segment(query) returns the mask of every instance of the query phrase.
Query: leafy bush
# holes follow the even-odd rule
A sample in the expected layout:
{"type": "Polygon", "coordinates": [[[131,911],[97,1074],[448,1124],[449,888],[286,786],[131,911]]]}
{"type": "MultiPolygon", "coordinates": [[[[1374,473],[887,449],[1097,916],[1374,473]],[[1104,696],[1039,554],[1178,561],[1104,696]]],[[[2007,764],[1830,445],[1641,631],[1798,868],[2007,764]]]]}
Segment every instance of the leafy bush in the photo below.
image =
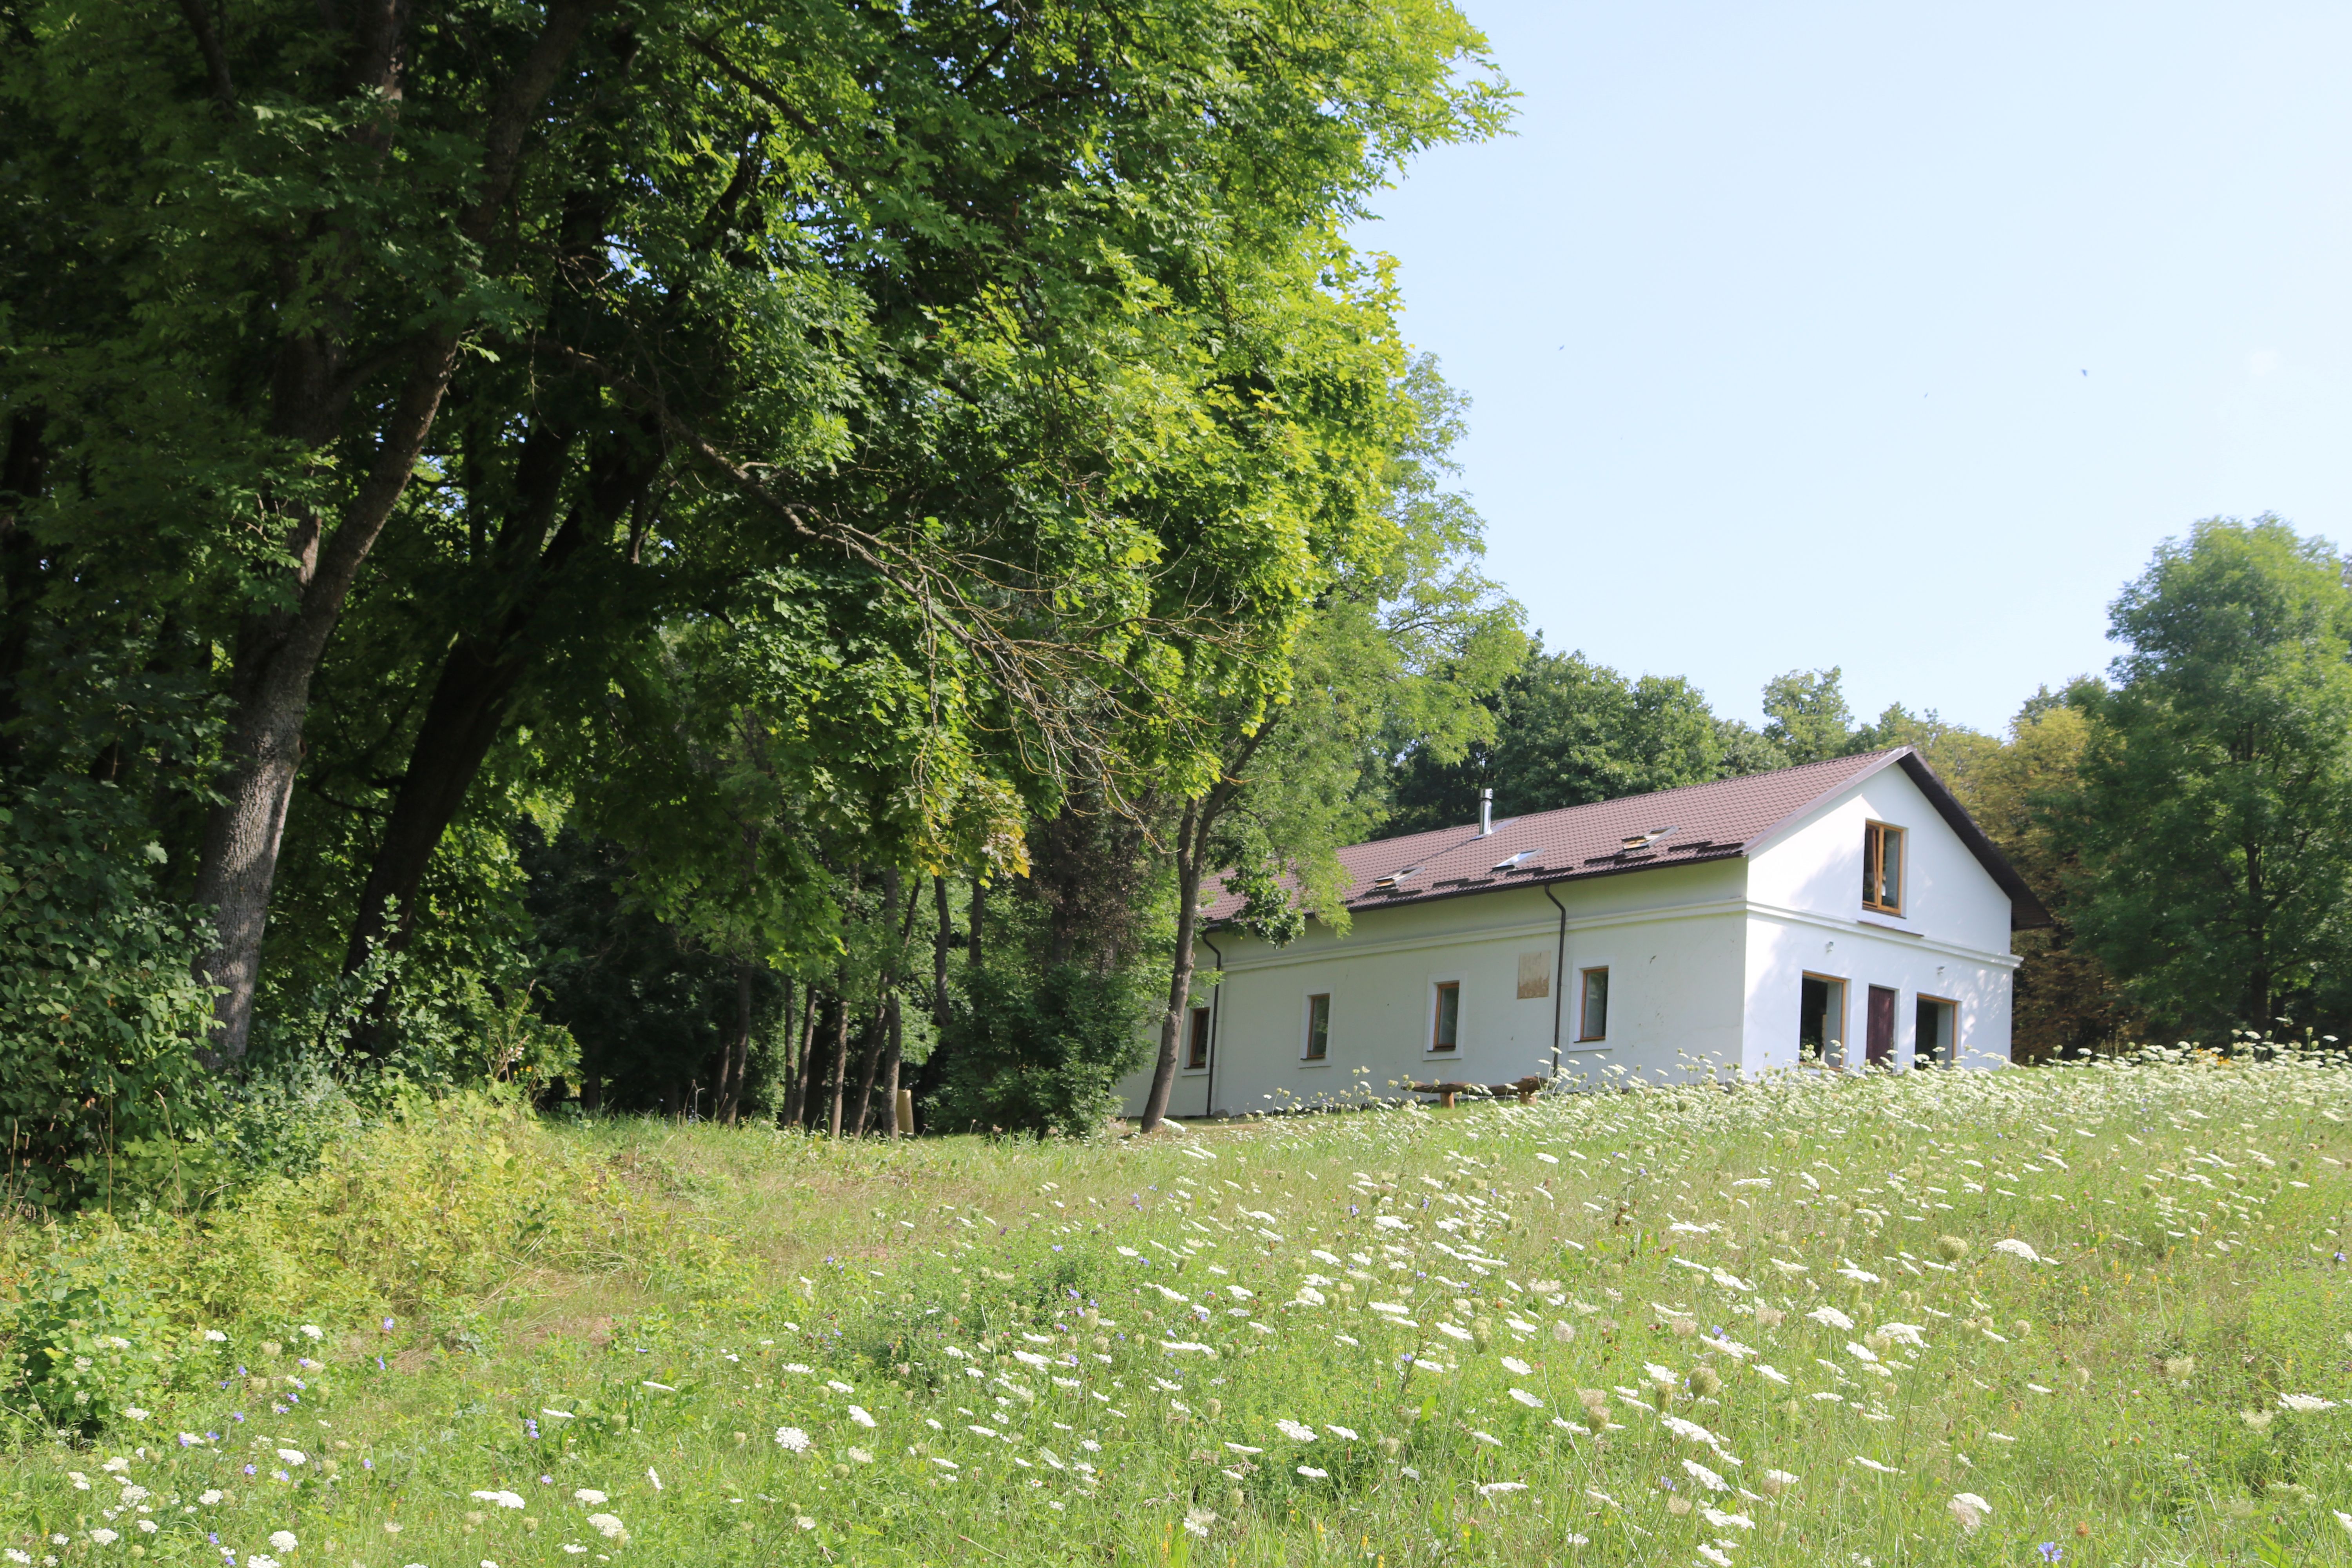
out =
{"type": "Polygon", "coordinates": [[[45,1206],[66,1206],[129,1190],[160,1190],[185,1178],[215,1108],[216,1092],[196,1057],[212,1016],[210,990],[192,972],[204,943],[204,925],[194,912],[157,898],[151,879],[163,855],[113,789],[54,779],[39,787],[0,795],[0,1119],[11,1150],[12,1194],[45,1206]]]}
{"type": "Polygon", "coordinates": [[[0,1335],[7,1348],[0,1357],[0,1378],[54,1429],[89,1436],[120,1422],[142,1418],[142,1402],[152,1403],[173,1380],[173,1337],[150,1292],[137,1284],[132,1268],[119,1247],[103,1246],[79,1255],[61,1250],[51,1253],[14,1300],[0,1308],[0,1335]]]}
{"type": "Polygon", "coordinates": [[[967,973],[964,1000],[941,1037],[942,1083],[929,1103],[931,1129],[953,1133],[971,1130],[1082,1136],[1097,1131],[1117,1110],[1116,1082],[1142,1064],[1150,1050],[1144,1032],[1152,1002],[1139,975],[1118,969],[1106,973],[1075,963],[1045,966],[1036,976],[1010,969],[982,968],[967,973]]]}

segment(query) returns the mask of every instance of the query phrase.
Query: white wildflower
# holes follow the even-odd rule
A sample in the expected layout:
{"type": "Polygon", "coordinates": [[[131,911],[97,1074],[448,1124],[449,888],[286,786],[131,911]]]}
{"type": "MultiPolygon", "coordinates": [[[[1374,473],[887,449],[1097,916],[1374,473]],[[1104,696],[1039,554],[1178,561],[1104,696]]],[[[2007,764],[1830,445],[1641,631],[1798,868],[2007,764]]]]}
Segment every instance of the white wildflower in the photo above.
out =
{"type": "Polygon", "coordinates": [[[587,1515],[586,1522],[606,1539],[616,1542],[625,1542],[628,1538],[628,1533],[621,1521],[615,1516],[607,1512],[599,1512],[587,1515]]]}
{"type": "Polygon", "coordinates": [[[279,1448],[276,1450],[278,1458],[289,1467],[299,1467],[308,1462],[305,1454],[299,1450],[289,1448],[279,1448]]]}
{"type": "Polygon", "coordinates": [[[1500,1363],[1506,1370],[1521,1376],[1531,1375],[1534,1369],[1529,1363],[1516,1356],[1504,1356],[1500,1363]]]}
{"type": "Polygon", "coordinates": [[[1709,1524],[1719,1529],[1732,1528],[1747,1530],[1756,1529],[1754,1521],[1747,1514],[1723,1511],[1710,1506],[1702,1508],[1700,1512],[1709,1524]]]}
{"type": "Polygon", "coordinates": [[[473,1499],[493,1503],[501,1508],[519,1510],[524,1507],[524,1500],[518,1494],[506,1490],[474,1490],[469,1494],[473,1499]]]}
{"type": "Polygon", "coordinates": [[[1526,1483],[1507,1481],[1481,1484],[1476,1489],[1482,1497],[1490,1497],[1528,1489],[1526,1483]]]}
{"type": "Polygon", "coordinates": [[[110,1544],[120,1538],[116,1532],[110,1529],[101,1528],[89,1531],[89,1539],[100,1545],[110,1544]]]}
{"type": "Polygon", "coordinates": [[[1893,1475],[1904,1474],[1902,1470],[1885,1465],[1865,1457],[1857,1456],[1853,1458],[1852,1463],[1879,1473],[1893,1475]]]}
{"type": "Polygon", "coordinates": [[[2336,1407],[2336,1402],[2309,1394],[2289,1394],[2279,1396],[2282,1407],[2292,1412],[2305,1413],[2315,1413],[2336,1407]]]}
{"type": "Polygon", "coordinates": [[[853,1404],[847,1407],[847,1414],[852,1421],[862,1427],[874,1428],[878,1425],[875,1417],[862,1406],[853,1404]]]}
{"type": "Polygon", "coordinates": [[[1719,1568],[1733,1568],[1733,1560],[1724,1552],[1715,1547],[1703,1543],[1696,1545],[1696,1550],[1702,1558],[1719,1568]]]}
{"type": "Polygon", "coordinates": [[[1513,1387],[1508,1390],[1508,1396],[1524,1406],[1533,1409],[1540,1409],[1544,1407],[1544,1400],[1523,1388],[1513,1387]]]}
{"type": "Polygon", "coordinates": [[[835,1392],[845,1394],[855,1393],[854,1387],[848,1384],[834,1379],[828,1379],[825,1385],[835,1392]]]}
{"type": "Polygon", "coordinates": [[[1500,1439],[1482,1430],[1473,1429],[1471,1435],[1475,1440],[1492,1447],[1500,1447],[1504,1446],[1500,1439]]]}
{"type": "Polygon", "coordinates": [[[2003,1239],[1993,1244],[1992,1251],[2016,1257],[2027,1262],[2039,1262],[2043,1260],[2034,1248],[2025,1242],[2012,1237],[2003,1239]]]}
{"type": "Polygon", "coordinates": [[[1289,1418],[1282,1418],[1276,1422],[1276,1428],[1285,1436],[1296,1441],[1305,1442],[1316,1440],[1318,1435],[1312,1428],[1289,1418]]]}
{"type": "Polygon", "coordinates": [[[310,1340],[317,1341],[322,1339],[323,1331],[318,1325],[309,1323],[299,1324],[299,1332],[310,1340]]]}
{"type": "Polygon", "coordinates": [[[1845,1314],[1833,1307],[1824,1305],[1807,1314],[1810,1320],[1842,1331],[1851,1331],[1854,1327],[1854,1321],[1845,1314]]]}
{"type": "Polygon", "coordinates": [[[1710,1491],[1728,1491],[1730,1488],[1722,1476],[1710,1468],[1693,1460],[1686,1459],[1682,1462],[1685,1471],[1710,1491]]]}
{"type": "Polygon", "coordinates": [[[810,1436],[803,1430],[796,1426],[785,1426],[775,1429],[774,1441],[787,1451],[797,1454],[807,1451],[811,1445],[810,1436]]]}
{"type": "Polygon", "coordinates": [[[268,1539],[271,1547],[278,1552],[283,1552],[294,1551],[299,1544],[299,1540],[293,1532],[281,1530],[271,1533],[268,1539]]]}
{"type": "Polygon", "coordinates": [[[1949,1500],[1948,1507],[1963,1530],[1972,1533],[1982,1526],[1993,1510],[1989,1501],[1978,1494],[1964,1492],[1956,1495],[1949,1500]]]}
{"type": "Polygon", "coordinates": [[[1353,1429],[1334,1424],[1327,1423],[1325,1430],[1328,1434],[1335,1436],[1348,1441],[1360,1441],[1360,1434],[1353,1429]]]}
{"type": "Polygon", "coordinates": [[[608,1498],[605,1492],[593,1489],[583,1488],[576,1489],[572,1495],[576,1501],[593,1507],[602,1505],[607,1501],[608,1498]]]}

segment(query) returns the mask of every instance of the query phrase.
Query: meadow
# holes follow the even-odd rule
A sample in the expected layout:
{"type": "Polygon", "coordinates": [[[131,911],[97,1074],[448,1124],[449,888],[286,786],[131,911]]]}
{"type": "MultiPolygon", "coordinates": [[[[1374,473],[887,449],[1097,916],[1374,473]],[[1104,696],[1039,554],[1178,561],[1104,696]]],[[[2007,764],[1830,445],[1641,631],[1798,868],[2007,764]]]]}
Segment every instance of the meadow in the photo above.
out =
{"type": "Polygon", "coordinates": [[[15,1437],[0,1461],[0,1540],[12,1564],[157,1563],[243,1568],[509,1568],[571,1563],[1469,1563],[1780,1565],[2352,1563],[2352,1303],[2345,1258],[2352,1077],[2328,1058],[2172,1054],[2094,1066],[1570,1093],[1519,1105],[1367,1109],[1080,1142],[829,1142],[759,1128],[541,1120],[478,1098],[427,1104],[331,1143],[319,1168],[208,1207],[14,1222],[4,1245],[15,1437]]]}

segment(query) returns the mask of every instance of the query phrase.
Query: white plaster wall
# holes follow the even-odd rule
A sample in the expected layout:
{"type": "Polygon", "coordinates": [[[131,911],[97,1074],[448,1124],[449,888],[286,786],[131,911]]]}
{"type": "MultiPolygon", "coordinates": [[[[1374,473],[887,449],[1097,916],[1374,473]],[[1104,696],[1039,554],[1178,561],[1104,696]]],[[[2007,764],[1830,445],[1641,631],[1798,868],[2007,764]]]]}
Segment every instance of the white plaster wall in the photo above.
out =
{"type": "MultiPolygon", "coordinates": [[[[1895,1058],[1906,1066],[1915,1055],[1916,1003],[1922,994],[1956,1004],[1960,1066],[1980,1068],[2010,1060],[2012,959],[1921,939],[1895,936],[1849,922],[1757,913],[1748,921],[1747,965],[1746,1066],[1750,1074],[1792,1067],[1797,1061],[1803,975],[1808,972],[1845,981],[1846,995],[1843,1037],[1846,1066],[1857,1071],[1865,1064],[1867,988],[1874,984],[1897,991],[1895,1058]]],[[[1854,872],[1858,899],[1859,862],[1854,872]]]]}
{"type": "Polygon", "coordinates": [[[1906,1063],[1913,1056],[1916,998],[1922,994],[1958,1004],[1958,1033],[1963,1066],[2010,1059],[2011,975],[2017,962],[2010,953],[2011,901],[1978,859],[1900,767],[1889,767],[1866,779],[1756,851],[1749,867],[1751,917],[1747,945],[1747,1067],[1755,1072],[1794,1064],[1801,1020],[1801,985],[1806,971],[1846,981],[1845,1039],[1848,1066],[1859,1069],[1864,1057],[1866,987],[1878,984],[1897,990],[1896,1057],[1906,1063]],[[1906,829],[1903,915],[1895,918],[1862,907],[1864,829],[1873,820],[1906,829]]]}
{"type": "MultiPolygon", "coordinates": [[[[1215,995],[1215,1046],[1211,1071],[1179,1074],[1170,1105],[1172,1114],[1234,1113],[1353,1099],[1360,1084],[1385,1099],[1403,1081],[1449,1079],[1493,1084],[1549,1070],[1557,1001],[1563,1068],[1600,1079],[1608,1067],[1654,1074],[1676,1072],[1684,1052],[1740,1059],[1746,863],[1734,860],[1573,882],[1552,889],[1569,913],[1565,996],[1554,971],[1560,915],[1539,889],[1514,889],[1359,914],[1344,939],[1319,924],[1281,951],[1234,932],[1213,937],[1227,964],[1215,995]],[[1612,969],[1609,1039],[1580,1045],[1576,984],[1580,971],[1599,964],[1612,969]],[[1460,1049],[1445,1056],[1428,1052],[1436,984],[1461,984],[1460,1049]],[[1329,1058],[1321,1065],[1302,1062],[1307,996],[1331,995],[1329,1058]],[[1544,997],[1517,996],[1521,954],[1537,955],[1549,982],[1544,997]]],[[[1119,1086],[1129,1113],[1139,1111],[1150,1079],[1146,1068],[1119,1086]]],[[[1202,948],[1202,978],[1214,973],[1215,954],[1202,948]]]]}
{"type": "Polygon", "coordinates": [[[2008,953],[2011,907],[2008,896],[1900,767],[1889,765],[1757,849],[1751,859],[1748,896],[1756,906],[1882,925],[1994,955],[2008,953]],[[1904,911],[1900,918],[1864,911],[1861,902],[1864,825],[1874,819],[1906,829],[1904,911]]]}

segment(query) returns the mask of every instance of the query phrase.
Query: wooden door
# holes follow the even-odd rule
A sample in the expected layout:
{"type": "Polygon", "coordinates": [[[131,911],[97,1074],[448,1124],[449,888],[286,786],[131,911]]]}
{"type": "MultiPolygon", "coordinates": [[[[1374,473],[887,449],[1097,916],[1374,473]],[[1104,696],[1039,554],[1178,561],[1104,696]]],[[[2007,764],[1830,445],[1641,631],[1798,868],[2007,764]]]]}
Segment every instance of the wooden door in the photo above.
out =
{"type": "Polygon", "coordinates": [[[1895,1050],[1895,1025],[1898,993],[1893,989],[1874,985],[1869,987],[1867,1007],[1866,1060],[1873,1065],[1891,1065],[1895,1050]]]}

